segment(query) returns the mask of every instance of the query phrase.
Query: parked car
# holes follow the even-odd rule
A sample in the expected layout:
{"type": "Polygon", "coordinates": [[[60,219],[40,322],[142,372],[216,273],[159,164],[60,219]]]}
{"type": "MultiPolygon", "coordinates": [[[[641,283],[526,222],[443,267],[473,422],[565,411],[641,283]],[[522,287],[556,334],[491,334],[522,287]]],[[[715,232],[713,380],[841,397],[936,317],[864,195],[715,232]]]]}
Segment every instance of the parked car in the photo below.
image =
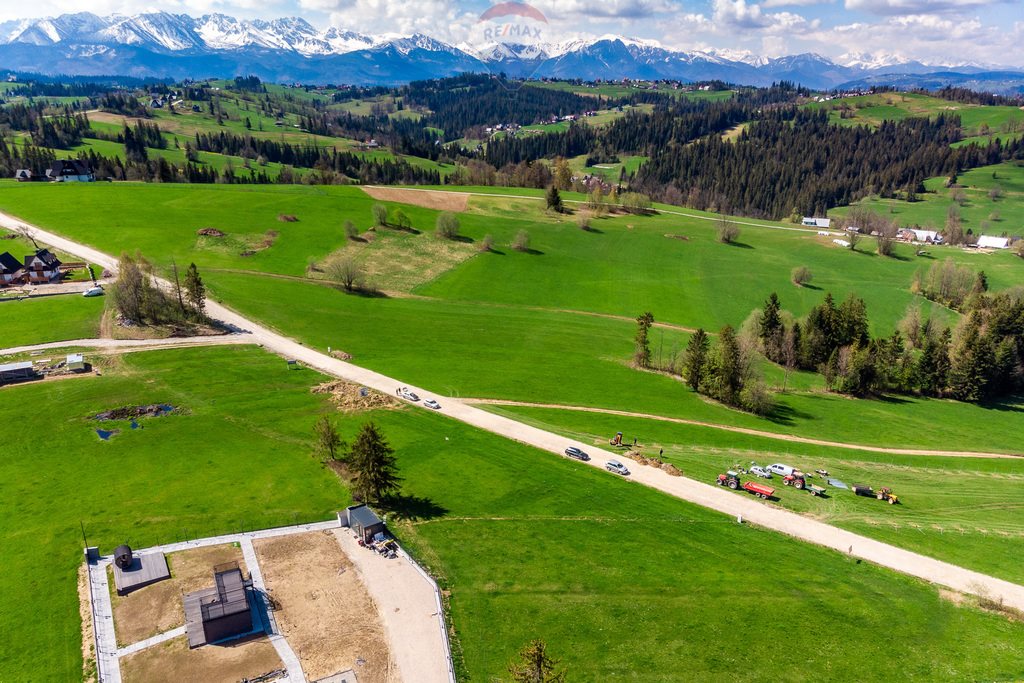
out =
{"type": "Polygon", "coordinates": [[[396,390],[396,394],[400,397],[413,402],[418,402],[420,397],[411,391],[406,387],[401,387],[396,390]]]}
{"type": "Polygon", "coordinates": [[[607,470],[613,473],[619,474],[623,476],[627,476],[631,473],[629,471],[623,464],[616,460],[607,461],[605,466],[607,470]]]}
{"type": "Polygon", "coordinates": [[[589,455],[585,452],[578,448],[573,446],[569,446],[571,447],[566,448],[564,452],[566,456],[583,461],[589,461],[590,459],[589,455]]]}
{"type": "Polygon", "coordinates": [[[793,467],[779,463],[775,463],[767,466],[767,471],[782,476],[788,476],[793,474],[795,470],[793,467]]]}
{"type": "Polygon", "coordinates": [[[762,467],[758,466],[752,466],[749,470],[749,474],[768,479],[772,478],[772,473],[762,467]]]}
{"type": "Polygon", "coordinates": [[[424,401],[424,406],[431,409],[438,410],[442,407],[440,405],[435,399],[431,399],[424,401]]]}
{"type": "Polygon", "coordinates": [[[98,285],[96,285],[89,288],[83,292],[82,297],[92,297],[104,295],[104,291],[102,287],[98,285]]]}

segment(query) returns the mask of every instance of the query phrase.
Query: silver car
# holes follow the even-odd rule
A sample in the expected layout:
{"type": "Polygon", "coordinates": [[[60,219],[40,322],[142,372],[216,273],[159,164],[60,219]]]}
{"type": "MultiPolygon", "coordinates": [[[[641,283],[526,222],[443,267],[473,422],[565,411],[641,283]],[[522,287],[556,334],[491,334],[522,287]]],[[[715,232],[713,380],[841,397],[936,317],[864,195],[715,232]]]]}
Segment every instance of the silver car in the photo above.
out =
{"type": "Polygon", "coordinates": [[[616,460],[611,460],[606,462],[605,468],[609,471],[624,476],[628,476],[630,472],[622,463],[616,460]]]}
{"type": "Polygon", "coordinates": [[[435,410],[439,410],[441,407],[437,401],[433,399],[429,399],[424,401],[423,405],[428,408],[435,410]]]}
{"type": "Polygon", "coordinates": [[[764,468],[759,466],[751,466],[748,471],[751,474],[759,477],[768,479],[772,478],[772,473],[768,471],[764,468]]]}

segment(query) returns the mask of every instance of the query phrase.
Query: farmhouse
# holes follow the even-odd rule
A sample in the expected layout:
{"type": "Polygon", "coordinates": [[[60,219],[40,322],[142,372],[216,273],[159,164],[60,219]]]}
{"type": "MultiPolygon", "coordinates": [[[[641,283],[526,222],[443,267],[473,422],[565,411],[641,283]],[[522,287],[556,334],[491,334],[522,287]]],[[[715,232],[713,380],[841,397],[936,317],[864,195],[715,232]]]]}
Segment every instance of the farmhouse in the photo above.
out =
{"type": "Polygon", "coordinates": [[[1009,238],[1001,237],[997,237],[985,235],[981,235],[978,239],[977,246],[980,248],[1005,249],[1009,248],[1009,238]]]}
{"type": "Polygon", "coordinates": [[[803,217],[802,222],[804,226],[823,228],[829,229],[831,224],[831,219],[827,218],[809,217],[803,217]]]}
{"type": "Polygon", "coordinates": [[[20,282],[24,275],[24,268],[21,262],[20,262],[8,252],[4,252],[0,254],[0,286],[6,286],[20,282]]]}
{"type": "Polygon", "coordinates": [[[377,533],[383,533],[386,529],[385,524],[369,507],[364,504],[347,507],[339,516],[342,525],[351,528],[355,535],[365,543],[370,542],[377,533]]]}
{"type": "Polygon", "coordinates": [[[53,182],[92,182],[94,178],[91,168],[86,164],[78,160],[59,160],[54,162],[46,172],[46,176],[53,182]]]}
{"type": "Polygon", "coordinates": [[[61,276],[60,269],[61,263],[52,253],[45,249],[40,249],[33,255],[25,256],[25,270],[29,284],[41,284],[58,282],[61,276]]]}
{"type": "Polygon", "coordinates": [[[44,181],[48,179],[44,176],[36,175],[29,169],[18,169],[15,174],[14,178],[20,182],[44,181]]]}
{"type": "Polygon", "coordinates": [[[189,647],[194,648],[209,643],[249,633],[254,626],[250,607],[249,588],[252,583],[244,580],[237,562],[214,566],[214,586],[184,595],[184,610],[189,647]]]}

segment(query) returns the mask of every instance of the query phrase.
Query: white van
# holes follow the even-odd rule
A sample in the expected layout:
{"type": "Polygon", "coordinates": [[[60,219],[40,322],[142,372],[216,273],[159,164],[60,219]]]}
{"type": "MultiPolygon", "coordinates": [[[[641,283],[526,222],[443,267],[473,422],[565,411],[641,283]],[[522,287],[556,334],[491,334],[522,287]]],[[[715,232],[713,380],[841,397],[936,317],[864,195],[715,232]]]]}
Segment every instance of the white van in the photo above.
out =
{"type": "Polygon", "coordinates": [[[770,472],[784,477],[793,474],[795,470],[793,467],[779,463],[775,463],[767,466],[766,469],[770,472]]]}

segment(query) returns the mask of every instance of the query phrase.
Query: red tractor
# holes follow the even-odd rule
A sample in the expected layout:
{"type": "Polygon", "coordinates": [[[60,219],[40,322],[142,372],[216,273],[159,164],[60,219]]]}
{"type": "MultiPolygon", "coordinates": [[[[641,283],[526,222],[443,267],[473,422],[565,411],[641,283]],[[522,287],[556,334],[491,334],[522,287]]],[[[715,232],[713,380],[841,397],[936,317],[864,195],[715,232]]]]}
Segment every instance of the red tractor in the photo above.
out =
{"type": "Polygon", "coordinates": [[[737,490],[741,488],[751,493],[760,498],[768,499],[773,497],[775,489],[773,488],[753,481],[741,482],[739,474],[732,469],[724,474],[718,475],[715,483],[721,486],[726,486],[733,490],[737,490]]]}
{"type": "Polygon", "coordinates": [[[795,471],[791,474],[787,475],[783,478],[783,484],[787,486],[792,486],[798,490],[802,490],[807,486],[805,478],[803,474],[795,471]]]}

